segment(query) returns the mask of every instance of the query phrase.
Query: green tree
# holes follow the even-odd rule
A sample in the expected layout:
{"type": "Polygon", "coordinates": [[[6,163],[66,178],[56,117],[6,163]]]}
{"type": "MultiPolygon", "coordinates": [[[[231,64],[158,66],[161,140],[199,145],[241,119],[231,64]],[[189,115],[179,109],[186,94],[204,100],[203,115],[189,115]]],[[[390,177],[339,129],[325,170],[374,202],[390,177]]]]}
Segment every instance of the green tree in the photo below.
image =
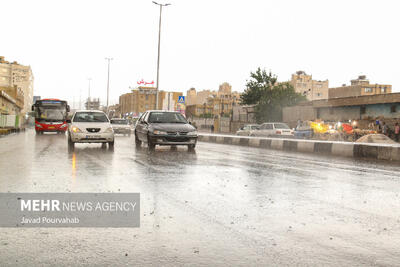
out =
{"type": "Polygon", "coordinates": [[[306,97],[298,93],[296,93],[292,85],[287,82],[281,83],[277,83],[277,76],[272,74],[271,72],[268,73],[260,68],[258,68],[255,73],[251,72],[249,81],[247,81],[245,92],[241,96],[241,105],[255,105],[256,119],[258,123],[277,121],[282,121],[282,109],[287,106],[291,106],[306,100],[306,97]]]}

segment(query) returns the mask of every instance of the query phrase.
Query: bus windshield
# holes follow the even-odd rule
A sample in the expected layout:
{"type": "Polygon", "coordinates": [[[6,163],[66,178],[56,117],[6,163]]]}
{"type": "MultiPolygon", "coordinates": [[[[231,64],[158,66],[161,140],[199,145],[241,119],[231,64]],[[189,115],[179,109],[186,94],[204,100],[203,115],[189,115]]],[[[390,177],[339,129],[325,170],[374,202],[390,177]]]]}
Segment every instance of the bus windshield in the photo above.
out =
{"type": "Polygon", "coordinates": [[[35,107],[35,117],[37,121],[55,122],[56,121],[65,121],[67,116],[67,111],[66,104],[61,102],[58,102],[54,103],[41,103],[35,107]]]}

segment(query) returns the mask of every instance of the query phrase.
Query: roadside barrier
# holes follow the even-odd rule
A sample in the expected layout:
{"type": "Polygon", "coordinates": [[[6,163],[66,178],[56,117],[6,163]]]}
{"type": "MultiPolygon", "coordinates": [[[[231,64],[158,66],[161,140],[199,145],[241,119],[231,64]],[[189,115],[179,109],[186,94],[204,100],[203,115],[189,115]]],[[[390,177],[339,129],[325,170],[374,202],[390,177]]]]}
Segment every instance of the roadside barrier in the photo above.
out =
{"type": "Polygon", "coordinates": [[[324,154],[345,157],[365,158],[394,161],[400,161],[400,144],[379,144],[330,141],[307,140],[301,139],[265,138],[256,137],[240,136],[227,135],[209,134],[199,133],[199,141],[206,142],[244,146],[287,151],[324,154]]]}

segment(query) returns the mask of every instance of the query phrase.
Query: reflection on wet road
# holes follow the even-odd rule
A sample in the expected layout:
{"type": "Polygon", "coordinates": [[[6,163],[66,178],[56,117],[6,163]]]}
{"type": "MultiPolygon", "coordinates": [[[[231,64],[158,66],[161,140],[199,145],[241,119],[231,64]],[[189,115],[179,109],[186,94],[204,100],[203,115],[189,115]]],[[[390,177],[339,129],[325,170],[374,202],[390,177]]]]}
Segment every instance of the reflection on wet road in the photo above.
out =
{"type": "Polygon", "coordinates": [[[0,229],[0,265],[36,265],[40,266],[65,265],[150,265],[159,266],[194,265],[211,266],[312,265],[352,266],[369,265],[397,265],[400,261],[400,167],[395,165],[309,155],[217,144],[199,143],[195,152],[189,152],[185,146],[172,152],[168,147],[157,148],[155,152],[149,152],[145,147],[135,150],[133,137],[118,136],[113,150],[98,144],[77,144],[73,151],[68,151],[66,135],[50,135],[36,136],[31,130],[25,133],[0,138],[0,192],[141,192],[141,227],[125,229],[97,229],[93,228],[69,229],[20,229],[6,228],[0,229]]]}

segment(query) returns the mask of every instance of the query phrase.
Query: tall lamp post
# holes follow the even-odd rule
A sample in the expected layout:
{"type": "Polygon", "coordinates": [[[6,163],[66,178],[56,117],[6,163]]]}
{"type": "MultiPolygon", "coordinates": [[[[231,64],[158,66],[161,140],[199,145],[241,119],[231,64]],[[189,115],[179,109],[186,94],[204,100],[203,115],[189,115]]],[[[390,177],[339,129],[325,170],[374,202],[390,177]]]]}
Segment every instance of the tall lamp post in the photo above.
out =
{"type": "Polygon", "coordinates": [[[88,78],[88,95],[87,108],[88,110],[92,109],[90,107],[90,85],[92,78],[88,78]]]}
{"type": "Polygon", "coordinates": [[[157,66],[157,72],[156,89],[156,110],[158,109],[158,105],[159,99],[158,99],[159,81],[159,71],[160,53],[160,47],[161,29],[161,23],[162,11],[162,7],[165,6],[172,5],[170,4],[160,4],[154,1],[152,2],[160,7],[159,25],[159,29],[158,44],[158,49],[157,66]]]}
{"type": "Polygon", "coordinates": [[[109,103],[109,85],[110,69],[110,61],[114,59],[112,58],[106,58],[108,57],[104,58],[108,61],[108,69],[107,84],[107,113],[108,115],[109,103]]]}

